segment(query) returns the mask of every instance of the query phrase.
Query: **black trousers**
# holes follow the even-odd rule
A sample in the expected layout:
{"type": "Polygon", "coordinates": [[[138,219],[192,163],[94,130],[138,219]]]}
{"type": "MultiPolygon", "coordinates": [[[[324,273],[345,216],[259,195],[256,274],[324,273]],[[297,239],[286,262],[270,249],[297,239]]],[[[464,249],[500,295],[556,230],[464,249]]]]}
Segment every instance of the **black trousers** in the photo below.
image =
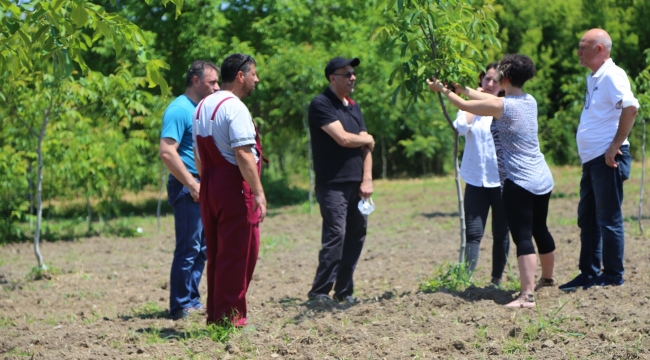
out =
{"type": "Polygon", "coordinates": [[[490,188],[484,187],[477,187],[466,183],[464,203],[466,231],[466,254],[465,261],[468,265],[468,269],[473,272],[476,268],[479,258],[480,242],[483,237],[489,211],[492,207],[492,232],[493,236],[492,259],[492,270],[491,277],[501,279],[506,265],[509,249],[508,223],[501,195],[501,189],[499,186],[490,188]]]}
{"type": "Polygon", "coordinates": [[[526,190],[508,179],[504,182],[503,196],[503,200],[513,241],[517,248],[517,256],[535,254],[535,248],[531,239],[534,238],[539,254],[546,254],[555,250],[555,245],[554,240],[547,227],[546,223],[551,192],[541,195],[536,195],[526,190]]]}
{"type": "Polygon", "coordinates": [[[367,226],[367,216],[362,215],[358,209],[360,182],[347,182],[316,187],[316,195],[318,200],[323,221],[322,226],[322,248],[319,253],[319,263],[312,287],[308,295],[311,297],[322,294],[328,295],[334,287],[334,299],[341,300],[353,294],[353,274],[364,244],[367,226]]]}

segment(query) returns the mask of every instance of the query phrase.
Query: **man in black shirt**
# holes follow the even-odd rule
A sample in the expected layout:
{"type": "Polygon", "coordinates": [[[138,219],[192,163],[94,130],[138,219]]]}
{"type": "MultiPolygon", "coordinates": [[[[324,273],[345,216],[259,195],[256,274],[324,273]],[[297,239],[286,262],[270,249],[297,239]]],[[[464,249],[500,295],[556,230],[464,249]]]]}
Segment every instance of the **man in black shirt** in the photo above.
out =
{"type": "Polygon", "coordinates": [[[361,198],[369,198],[373,192],[372,179],[372,157],[370,153],[374,148],[374,138],[368,134],[360,108],[348,95],[354,91],[356,76],[354,69],[360,62],[359,58],[347,59],[336,57],[329,62],[325,69],[325,75],[329,82],[329,86],[312,100],[309,109],[309,122],[316,177],[316,194],[323,220],[322,231],[322,248],[319,253],[319,264],[313,285],[308,295],[311,300],[329,300],[329,293],[334,287],[334,299],[353,304],[353,273],[360,255],[366,235],[367,217],[359,212],[358,205],[361,198]]]}

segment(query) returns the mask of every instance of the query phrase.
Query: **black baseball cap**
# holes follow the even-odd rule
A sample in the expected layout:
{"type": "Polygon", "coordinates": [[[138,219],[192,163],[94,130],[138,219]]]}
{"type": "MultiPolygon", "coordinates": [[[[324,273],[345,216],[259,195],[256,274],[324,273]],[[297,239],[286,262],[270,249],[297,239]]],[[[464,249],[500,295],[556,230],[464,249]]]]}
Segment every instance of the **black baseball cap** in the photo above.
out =
{"type": "Polygon", "coordinates": [[[325,71],[325,76],[329,81],[329,75],[333,74],[337,69],[350,65],[353,67],[359,66],[360,62],[359,58],[346,59],[342,57],[335,57],[326,64],[325,71]]]}

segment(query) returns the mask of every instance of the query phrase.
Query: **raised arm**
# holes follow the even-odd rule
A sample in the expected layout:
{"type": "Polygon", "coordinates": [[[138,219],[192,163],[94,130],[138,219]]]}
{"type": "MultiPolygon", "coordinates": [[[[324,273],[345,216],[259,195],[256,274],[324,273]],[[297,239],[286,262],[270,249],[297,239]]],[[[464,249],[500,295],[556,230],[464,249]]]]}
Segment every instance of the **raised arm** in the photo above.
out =
{"type": "Polygon", "coordinates": [[[503,101],[497,97],[490,95],[491,98],[480,100],[471,100],[467,101],[463,99],[458,95],[454,93],[443,85],[438,79],[432,77],[432,80],[426,79],[427,83],[430,89],[435,92],[440,92],[448,98],[452,104],[461,110],[466,111],[479,116],[493,116],[495,119],[500,118],[503,114],[503,101]]]}
{"type": "Polygon", "coordinates": [[[465,96],[472,100],[484,100],[498,98],[498,97],[490,93],[484,92],[479,91],[468,87],[463,87],[457,84],[454,84],[455,92],[458,94],[466,95],[465,96]]]}

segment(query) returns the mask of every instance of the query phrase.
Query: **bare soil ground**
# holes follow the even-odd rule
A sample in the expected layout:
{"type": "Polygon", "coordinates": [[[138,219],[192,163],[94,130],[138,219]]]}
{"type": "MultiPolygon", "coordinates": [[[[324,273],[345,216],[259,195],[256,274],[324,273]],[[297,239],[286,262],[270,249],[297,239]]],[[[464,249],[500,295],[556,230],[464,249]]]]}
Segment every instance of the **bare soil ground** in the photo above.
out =
{"type": "MultiPolygon", "coordinates": [[[[217,333],[205,329],[204,315],[198,314],[177,322],[167,319],[168,277],[174,244],[172,216],[164,218],[162,234],[156,233],[155,218],[142,218],[143,238],[88,238],[81,241],[46,243],[41,247],[47,263],[62,271],[49,279],[27,280],[27,274],[35,262],[31,244],[13,244],[0,247],[0,355],[6,358],[76,359],[119,358],[324,359],[472,359],[489,358],[582,359],[650,359],[650,253],[635,220],[639,186],[639,168],[633,169],[636,174],[626,185],[626,284],[621,287],[594,288],[566,294],[555,288],[545,288],[538,293],[538,309],[510,309],[502,306],[517,293],[511,285],[518,281],[518,267],[511,249],[511,280],[504,290],[488,288],[492,238],[488,227],[482,245],[482,252],[474,286],[456,294],[443,290],[429,294],[419,291],[419,284],[443,264],[458,261],[459,228],[453,178],[375,182],[377,210],[370,217],[369,233],[355,276],[358,304],[351,306],[308,303],[306,295],[316,269],[320,230],[320,215],[306,213],[301,206],[274,209],[262,226],[262,251],[249,293],[249,320],[255,328],[231,333],[223,342],[210,339],[217,333]]],[[[578,274],[579,231],[575,220],[578,198],[579,168],[554,168],[556,187],[548,222],[557,244],[556,280],[561,284],[578,274]]],[[[201,287],[205,295],[205,276],[201,287]]]]}

